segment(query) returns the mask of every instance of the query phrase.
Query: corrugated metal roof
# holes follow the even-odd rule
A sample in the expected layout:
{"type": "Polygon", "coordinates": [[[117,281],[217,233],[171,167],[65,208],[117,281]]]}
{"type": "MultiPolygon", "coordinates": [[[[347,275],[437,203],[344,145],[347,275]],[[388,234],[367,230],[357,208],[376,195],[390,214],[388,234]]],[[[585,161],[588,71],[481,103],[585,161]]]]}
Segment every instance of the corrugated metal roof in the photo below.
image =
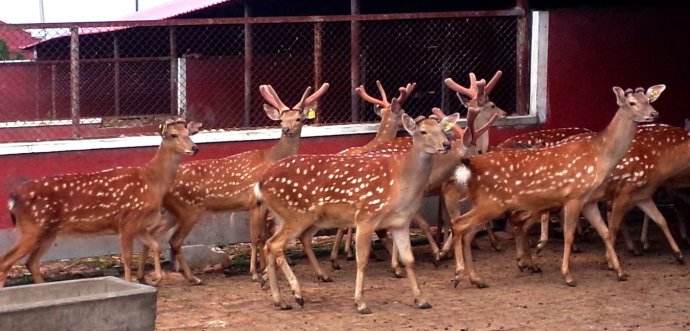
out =
{"type": "MultiPolygon", "coordinates": [[[[126,16],[119,19],[119,21],[135,21],[158,20],[162,20],[171,18],[196,11],[214,6],[223,3],[237,0],[171,0],[171,1],[126,16]]],[[[115,26],[113,27],[102,27],[97,29],[79,28],[79,34],[83,35],[110,32],[130,28],[126,26],[115,26]]],[[[66,37],[70,33],[61,33],[43,40],[35,40],[28,43],[21,47],[23,49],[28,49],[46,41],[66,37]]]]}
{"type": "Polygon", "coordinates": [[[157,6],[131,14],[121,18],[121,20],[129,21],[132,20],[159,20],[171,18],[206,8],[222,3],[233,1],[235,0],[172,0],[157,6]]]}

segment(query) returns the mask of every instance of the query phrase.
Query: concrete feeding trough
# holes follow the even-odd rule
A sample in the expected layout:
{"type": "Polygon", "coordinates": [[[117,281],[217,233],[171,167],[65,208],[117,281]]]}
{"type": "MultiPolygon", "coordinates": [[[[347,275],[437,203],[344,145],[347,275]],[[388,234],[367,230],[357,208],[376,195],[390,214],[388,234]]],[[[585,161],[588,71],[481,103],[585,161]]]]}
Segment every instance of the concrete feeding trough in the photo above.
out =
{"type": "Polygon", "coordinates": [[[0,289],[0,325],[2,330],[150,330],[155,329],[157,290],[150,286],[134,283],[130,283],[115,277],[94,278],[28,285],[0,289]]]}

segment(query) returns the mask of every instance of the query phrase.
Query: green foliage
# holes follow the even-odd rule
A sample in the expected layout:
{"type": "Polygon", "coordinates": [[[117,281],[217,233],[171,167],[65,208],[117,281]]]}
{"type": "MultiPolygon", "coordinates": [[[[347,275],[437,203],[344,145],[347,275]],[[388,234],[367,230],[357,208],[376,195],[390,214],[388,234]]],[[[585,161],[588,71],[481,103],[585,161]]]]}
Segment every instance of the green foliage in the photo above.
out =
{"type": "Polygon", "coordinates": [[[10,55],[9,48],[7,44],[4,40],[0,39],[0,60],[8,60],[10,59],[10,55]]]}

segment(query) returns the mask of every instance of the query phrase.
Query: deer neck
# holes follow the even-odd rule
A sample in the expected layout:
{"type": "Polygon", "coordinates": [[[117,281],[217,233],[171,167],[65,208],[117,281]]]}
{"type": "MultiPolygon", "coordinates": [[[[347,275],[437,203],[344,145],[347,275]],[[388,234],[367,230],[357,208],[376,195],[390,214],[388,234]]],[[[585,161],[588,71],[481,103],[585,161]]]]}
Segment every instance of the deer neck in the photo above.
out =
{"type": "Polygon", "coordinates": [[[411,195],[413,197],[424,190],[429,179],[432,169],[432,159],[431,154],[425,152],[423,148],[417,144],[413,144],[412,148],[405,154],[401,162],[400,179],[401,191],[411,195]]]}
{"type": "Polygon", "coordinates": [[[266,159],[270,162],[274,162],[297,153],[299,147],[300,133],[291,136],[284,133],[282,133],[279,142],[269,149],[266,159]]]}
{"type": "MultiPolygon", "coordinates": [[[[490,129],[485,132],[476,139],[476,145],[478,149],[482,153],[487,153],[489,146],[489,135],[490,129]]],[[[484,112],[480,112],[477,116],[476,120],[474,121],[473,128],[475,132],[477,131],[486,125],[491,117],[492,116],[484,112]]]]}
{"type": "Polygon", "coordinates": [[[372,140],[377,141],[389,141],[394,139],[397,135],[398,127],[399,125],[392,120],[391,115],[383,116],[380,123],[375,138],[372,140]]]}
{"type": "Polygon", "coordinates": [[[599,158],[604,172],[608,173],[623,157],[629,148],[635,135],[636,131],[637,123],[631,119],[631,115],[627,111],[619,109],[614,116],[612,120],[609,124],[597,137],[601,146],[599,158]]]}
{"type": "Polygon", "coordinates": [[[177,170],[181,161],[182,157],[180,154],[174,152],[173,148],[167,146],[164,142],[159,148],[155,156],[146,166],[144,172],[152,186],[156,188],[163,194],[168,191],[169,188],[173,186],[177,170]]]}

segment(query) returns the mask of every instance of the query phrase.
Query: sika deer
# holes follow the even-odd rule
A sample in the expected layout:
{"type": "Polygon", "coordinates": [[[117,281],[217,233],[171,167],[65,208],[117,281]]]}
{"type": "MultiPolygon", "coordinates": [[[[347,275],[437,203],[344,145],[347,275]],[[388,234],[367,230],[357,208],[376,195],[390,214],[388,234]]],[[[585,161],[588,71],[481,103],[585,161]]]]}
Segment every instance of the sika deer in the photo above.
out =
{"type": "MultiPolygon", "coordinates": [[[[433,166],[425,192],[427,196],[443,191],[445,200],[453,203],[446,203],[446,207],[450,215],[459,214],[454,206],[457,202],[456,195],[448,195],[455,192],[455,189],[449,186],[445,189],[446,184],[463,156],[477,153],[478,148],[476,144],[483,136],[488,134],[488,130],[495,120],[505,117],[506,113],[489,100],[488,96],[502,75],[502,71],[497,71],[488,84],[482,79],[478,81],[474,73],[469,73],[470,87],[464,87],[455,82],[450,78],[446,80],[446,85],[457,92],[461,101],[468,109],[468,116],[467,121],[469,130],[463,130],[453,126],[454,136],[453,147],[450,153],[443,155],[436,155],[432,157],[433,166]],[[466,101],[463,96],[470,99],[466,101]]],[[[406,153],[412,145],[412,140],[408,137],[401,137],[378,145],[378,148],[367,153],[373,155],[406,153]]],[[[416,215],[412,221],[425,232],[428,239],[430,236],[430,228],[428,222],[420,215],[416,215]]],[[[429,243],[434,256],[438,259],[440,251],[434,239],[429,239],[429,243]]],[[[391,265],[397,278],[403,274],[397,262],[393,257],[391,265]]],[[[335,269],[339,268],[337,253],[331,255],[331,263],[335,269]]],[[[437,107],[434,112],[437,117],[442,119],[445,115],[437,107]]],[[[385,237],[385,231],[377,231],[378,237],[385,237]]]]}
{"type": "Polygon", "coordinates": [[[623,157],[633,140],[637,122],[650,122],[659,115],[650,103],[656,100],[666,86],[660,85],[649,87],[645,95],[643,88],[624,91],[618,87],[613,88],[619,109],[605,130],[590,139],[574,141],[548,148],[497,152],[476,156],[467,161],[464,167],[465,178],[458,178],[467,184],[473,209],[453,221],[453,229],[456,264],[455,285],[466,263],[471,283],[483,288],[486,284],[477,276],[473,266],[472,253],[469,245],[476,231],[475,227],[508,212],[538,212],[560,206],[564,207],[564,253],[561,271],[568,285],[574,286],[575,282],[570,272],[570,258],[574,229],[581,211],[605,241],[609,261],[617,273],[619,280],[625,280],[627,276],[623,273],[611,241],[611,236],[599,213],[596,199],[606,187],[608,175],[623,157]]]}
{"type": "MultiPolygon", "coordinates": [[[[194,284],[200,284],[201,280],[193,275],[180,249],[184,240],[205,211],[249,211],[250,220],[251,252],[250,270],[253,280],[260,280],[256,268],[257,247],[261,247],[261,238],[265,223],[266,211],[259,207],[251,188],[270,165],[286,157],[297,153],[301,131],[307,112],[328,89],[330,84],[324,83],[315,93],[311,94],[311,86],[306,89],[300,101],[291,108],[284,104],[270,85],[260,85],[260,92],[267,104],[264,104],[264,111],[271,120],[280,122],[282,130],[279,142],[269,149],[249,151],[219,159],[201,160],[184,164],[180,167],[174,186],[169,194],[165,195],[164,206],[175,218],[177,227],[170,240],[171,251],[175,260],[182,269],[186,279],[194,284]]],[[[330,280],[320,273],[319,278],[326,281],[330,280]]]]}
{"type": "MultiPolygon", "coordinates": [[[[282,160],[269,168],[255,187],[255,193],[275,216],[279,225],[276,233],[268,240],[264,249],[268,260],[268,274],[274,305],[283,309],[291,309],[290,305],[281,300],[276,274],[276,264],[281,268],[291,287],[298,305],[303,305],[304,301],[299,283],[285,259],[284,250],[287,241],[300,236],[303,243],[321,228],[356,226],[356,252],[357,270],[355,300],[358,313],[371,313],[362,296],[364,270],[368,262],[372,235],[375,229],[387,228],[391,230],[396,247],[404,264],[411,284],[416,306],[420,308],[431,308],[430,304],[422,296],[413,269],[414,258],[411,251],[409,236],[410,220],[420,207],[428,177],[432,170],[432,155],[448,153],[451,146],[442,127],[449,127],[458,120],[459,114],[453,114],[440,121],[419,116],[416,121],[402,114],[403,127],[413,136],[413,147],[405,154],[370,156],[351,156],[331,155],[295,156],[282,160]]],[[[399,107],[397,100],[393,98],[392,107],[399,107]]]]}
{"type": "MultiPolygon", "coordinates": [[[[360,86],[355,89],[356,93],[365,101],[374,105],[374,109],[376,113],[381,119],[376,135],[373,139],[363,146],[352,147],[342,151],[339,154],[351,156],[358,155],[373,151],[377,149],[383,144],[394,140],[400,127],[401,121],[402,108],[393,109],[380,82],[377,79],[376,84],[381,95],[381,99],[377,99],[369,95],[364,88],[364,86],[360,86]]],[[[336,262],[345,229],[338,229],[333,245],[331,253],[332,269],[340,269],[340,265],[336,262]]],[[[402,106],[412,93],[417,83],[409,83],[404,87],[399,87],[398,103],[402,106]]],[[[349,259],[352,255],[351,248],[352,228],[348,228],[345,243],[345,251],[349,259]]]]}
{"type": "Polygon", "coordinates": [[[154,251],[155,267],[154,283],[159,283],[161,276],[158,242],[152,233],[153,229],[161,224],[161,206],[164,194],[171,188],[182,156],[195,154],[198,149],[189,136],[197,132],[201,123],[187,122],[180,118],[166,121],[161,127],[162,142],[155,157],[143,167],[120,168],[85,174],[70,174],[38,179],[22,184],[10,197],[9,207],[13,220],[21,234],[20,240],[2,259],[0,265],[0,288],[4,285],[8,270],[21,258],[29,254],[27,265],[36,283],[44,282],[39,267],[41,257],[51,246],[58,234],[70,234],[77,235],[119,233],[125,280],[131,281],[131,263],[133,240],[137,238],[154,251]]]}

